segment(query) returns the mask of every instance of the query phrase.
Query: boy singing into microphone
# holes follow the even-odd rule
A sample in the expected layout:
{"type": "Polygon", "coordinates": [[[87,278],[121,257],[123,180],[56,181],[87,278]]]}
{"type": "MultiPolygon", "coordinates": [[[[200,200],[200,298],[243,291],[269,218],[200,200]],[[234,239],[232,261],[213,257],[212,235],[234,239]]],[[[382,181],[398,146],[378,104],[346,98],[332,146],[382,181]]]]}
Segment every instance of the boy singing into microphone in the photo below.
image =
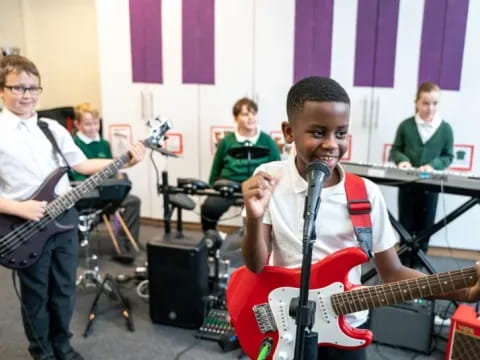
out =
{"type": "MultiPolygon", "coordinates": [[[[267,263],[285,267],[299,267],[302,261],[303,212],[307,187],[306,176],[307,165],[313,161],[321,161],[328,167],[330,174],[324,181],[319,210],[315,225],[317,238],[314,244],[312,262],[316,262],[341,249],[359,246],[348,210],[345,186],[345,173],[339,161],[347,150],[348,142],[347,136],[349,123],[350,100],[345,90],[334,80],[321,77],[308,77],[294,84],[288,93],[287,102],[288,122],[282,122],[282,130],[287,143],[295,143],[296,155],[287,160],[268,163],[258,167],[255,175],[241,185],[245,207],[246,233],[241,246],[246,265],[251,271],[259,273],[267,263]]],[[[388,216],[384,200],[378,186],[364,178],[368,198],[371,204],[372,244],[375,265],[384,282],[389,282],[425,276],[419,272],[401,265],[394,247],[396,240],[388,216]]],[[[319,348],[319,359],[366,359],[365,348],[353,351],[330,348],[319,348]]],[[[447,298],[465,301],[476,301],[480,296],[480,283],[474,286],[449,294],[447,298]]],[[[364,311],[347,315],[348,324],[359,328],[367,321],[368,313],[364,311]]],[[[350,271],[349,280],[355,284],[360,284],[361,270],[358,266],[350,271]]],[[[480,273],[478,264],[476,273],[480,273]]]]}

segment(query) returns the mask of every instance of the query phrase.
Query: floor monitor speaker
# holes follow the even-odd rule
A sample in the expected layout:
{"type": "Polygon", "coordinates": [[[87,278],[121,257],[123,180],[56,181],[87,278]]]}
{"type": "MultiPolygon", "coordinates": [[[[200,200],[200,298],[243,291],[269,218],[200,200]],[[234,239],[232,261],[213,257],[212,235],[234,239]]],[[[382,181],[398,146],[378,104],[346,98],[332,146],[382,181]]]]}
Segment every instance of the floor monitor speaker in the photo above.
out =
{"type": "Polygon", "coordinates": [[[179,238],[166,236],[160,239],[153,239],[147,245],[150,315],[153,322],[188,328],[199,328],[203,322],[205,310],[205,301],[208,294],[208,263],[207,248],[203,238],[195,239],[185,237],[179,238]]]}

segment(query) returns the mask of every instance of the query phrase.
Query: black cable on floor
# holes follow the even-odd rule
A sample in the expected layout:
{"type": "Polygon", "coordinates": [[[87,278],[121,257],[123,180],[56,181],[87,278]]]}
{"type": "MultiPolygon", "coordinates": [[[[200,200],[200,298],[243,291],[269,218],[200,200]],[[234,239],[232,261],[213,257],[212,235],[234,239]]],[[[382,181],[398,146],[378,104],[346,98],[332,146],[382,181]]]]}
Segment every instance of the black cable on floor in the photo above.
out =
{"type": "Polygon", "coordinates": [[[180,356],[184,355],[184,354],[192,349],[196,346],[200,344],[200,340],[196,339],[193,343],[189,345],[175,356],[174,360],[179,360],[180,358],[180,356]]]}

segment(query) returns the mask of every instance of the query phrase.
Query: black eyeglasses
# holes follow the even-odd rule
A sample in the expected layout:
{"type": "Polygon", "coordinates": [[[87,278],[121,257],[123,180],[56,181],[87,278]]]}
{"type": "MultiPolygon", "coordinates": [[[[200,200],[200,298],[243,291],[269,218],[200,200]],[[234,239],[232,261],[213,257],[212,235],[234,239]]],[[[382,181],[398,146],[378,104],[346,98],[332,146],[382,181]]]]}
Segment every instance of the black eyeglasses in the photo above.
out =
{"type": "Polygon", "coordinates": [[[25,87],[20,85],[12,86],[4,85],[4,88],[6,88],[10,90],[13,94],[20,95],[24,95],[27,91],[32,95],[39,95],[42,93],[43,89],[42,87],[32,86],[34,87],[25,87]]]}

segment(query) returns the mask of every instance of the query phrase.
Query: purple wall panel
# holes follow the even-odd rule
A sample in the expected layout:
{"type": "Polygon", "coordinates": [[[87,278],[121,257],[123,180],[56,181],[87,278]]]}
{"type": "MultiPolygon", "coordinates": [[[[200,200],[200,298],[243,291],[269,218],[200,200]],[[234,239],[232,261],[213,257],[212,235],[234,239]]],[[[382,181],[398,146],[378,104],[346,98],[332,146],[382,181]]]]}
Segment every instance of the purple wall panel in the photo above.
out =
{"type": "Polygon", "coordinates": [[[359,0],[357,11],[357,22],[355,59],[354,82],[354,86],[363,86],[394,87],[395,62],[396,56],[396,43],[398,27],[399,0],[359,0]]]}
{"type": "Polygon", "coordinates": [[[377,43],[375,57],[375,70],[373,82],[373,85],[377,87],[394,87],[395,62],[396,56],[396,44],[398,28],[399,0],[384,0],[379,2],[378,20],[376,34],[377,32],[377,43]]]}
{"type": "Polygon", "coordinates": [[[183,61],[182,65],[183,77],[183,83],[211,84],[215,84],[214,33],[214,10],[215,4],[214,0],[183,0],[182,19],[182,43],[183,61]]]}
{"type": "Polygon", "coordinates": [[[373,86],[375,62],[375,52],[376,28],[378,5],[377,0],[373,0],[369,1],[359,0],[357,9],[356,44],[355,53],[354,86],[373,86]]]}
{"type": "Polygon", "coordinates": [[[132,69],[132,78],[133,82],[159,83],[163,83],[162,58],[162,44],[161,21],[161,0],[129,0],[130,18],[131,49],[132,69]]]}
{"type": "Polygon", "coordinates": [[[439,83],[441,71],[443,38],[444,36],[444,22],[446,14],[446,0],[425,0],[422,31],[420,53],[419,70],[418,83],[420,84],[426,81],[431,81],[439,83]]]}
{"type": "Polygon", "coordinates": [[[459,90],[461,78],[466,30],[468,15],[469,0],[447,0],[447,6],[445,28],[440,77],[439,84],[442,89],[459,90]]]}
{"type": "Polygon", "coordinates": [[[330,76],[331,68],[332,33],[333,21],[333,0],[296,0],[295,19],[294,69],[294,82],[295,82],[307,76],[330,76]]]}

